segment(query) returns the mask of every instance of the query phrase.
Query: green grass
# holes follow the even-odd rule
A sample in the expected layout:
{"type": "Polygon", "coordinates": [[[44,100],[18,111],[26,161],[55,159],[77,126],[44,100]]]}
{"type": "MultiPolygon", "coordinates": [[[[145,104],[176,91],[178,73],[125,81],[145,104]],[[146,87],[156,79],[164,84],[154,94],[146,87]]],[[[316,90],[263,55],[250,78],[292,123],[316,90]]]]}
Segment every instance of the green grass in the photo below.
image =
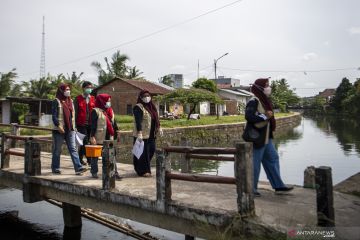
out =
{"type": "MultiPolygon", "coordinates": [[[[168,128],[185,127],[189,126],[210,125],[233,123],[245,122],[244,115],[237,115],[235,116],[220,116],[220,120],[215,116],[203,116],[198,120],[188,120],[185,118],[170,120],[160,120],[160,123],[163,128],[168,128]]],[[[120,130],[133,130],[133,116],[123,115],[116,115],[115,118],[117,122],[120,126],[120,130]]],[[[276,113],[276,118],[280,117],[287,116],[291,115],[293,113],[276,113]]]]}

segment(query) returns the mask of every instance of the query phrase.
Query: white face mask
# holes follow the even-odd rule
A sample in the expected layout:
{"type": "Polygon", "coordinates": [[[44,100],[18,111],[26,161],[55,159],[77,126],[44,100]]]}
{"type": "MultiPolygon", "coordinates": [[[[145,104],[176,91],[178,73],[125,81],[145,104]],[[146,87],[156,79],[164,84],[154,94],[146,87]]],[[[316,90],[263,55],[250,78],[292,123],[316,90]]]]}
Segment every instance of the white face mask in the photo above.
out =
{"type": "Polygon", "coordinates": [[[263,91],[266,96],[270,96],[271,94],[271,87],[269,86],[267,87],[265,87],[263,91]]]}
{"type": "Polygon", "coordinates": [[[151,101],[151,97],[149,96],[145,97],[143,97],[142,100],[144,103],[149,103],[151,101]]]}
{"type": "Polygon", "coordinates": [[[70,90],[68,90],[64,92],[64,96],[66,97],[70,97],[71,93],[70,90]]]}
{"type": "Polygon", "coordinates": [[[111,102],[106,102],[105,107],[106,108],[110,108],[111,106],[111,102]]]}

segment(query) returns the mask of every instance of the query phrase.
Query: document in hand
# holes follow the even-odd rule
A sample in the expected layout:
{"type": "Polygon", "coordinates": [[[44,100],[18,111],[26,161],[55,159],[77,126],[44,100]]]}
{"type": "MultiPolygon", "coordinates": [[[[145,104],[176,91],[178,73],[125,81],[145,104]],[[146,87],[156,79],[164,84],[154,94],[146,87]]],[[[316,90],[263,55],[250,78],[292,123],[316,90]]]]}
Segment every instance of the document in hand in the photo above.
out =
{"type": "Polygon", "coordinates": [[[86,135],[78,132],[75,132],[75,136],[76,144],[81,146],[83,145],[83,141],[86,135]]]}
{"type": "Polygon", "coordinates": [[[138,160],[140,158],[144,150],[144,141],[138,142],[140,141],[136,140],[133,147],[132,152],[138,160]]]}

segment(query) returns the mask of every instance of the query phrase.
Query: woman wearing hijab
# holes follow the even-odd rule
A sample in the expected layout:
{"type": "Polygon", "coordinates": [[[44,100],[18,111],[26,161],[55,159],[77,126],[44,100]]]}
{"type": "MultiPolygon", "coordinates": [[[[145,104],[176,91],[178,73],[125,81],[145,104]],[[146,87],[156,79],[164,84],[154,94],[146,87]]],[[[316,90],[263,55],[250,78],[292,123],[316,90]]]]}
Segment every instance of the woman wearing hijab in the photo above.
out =
{"type": "Polygon", "coordinates": [[[65,84],[60,84],[57,90],[56,99],[52,103],[52,118],[55,129],[52,134],[53,138],[52,151],[52,162],[51,166],[53,174],[61,174],[60,167],[60,159],[62,144],[65,139],[73,164],[76,174],[80,175],[87,170],[82,167],[77,151],[75,141],[75,123],[74,108],[73,103],[71,98],[70,89],[69,85],[65,84]]]}
{"type": "Polygon", "coordinates": [[[272,103],[269,97],[271,94],[271,89],[268,78],[262,78],[255,81],[251,88],[251,91],[255,96],[247,102],[245,116],[247,124],[251,124],[260,131],[261,141],[253,144],[253,157],[254,179],[254,192],[255,196],[261,196],[257,189],[261,166],[261,162],[266,173],[268,179],[276,194],[286,193],[292,190],[294,187],[289,187],[284,184],[281,178],[280,173],[279,156],[275,148],[272,140],[273,138],[273,132],[276,128],[276,122],[273,111],[272,103]]]}
{"type": "MultiPolygon", "coordinates": [[[[114,113],[111,107],[111,96],[107,94],[98,94],[95,101],[95,106],[91,113],[91,123],[90,140],[91,145],[102,144],[104,140],[114,140],[118,138],[117,133],[118,127],[116,123],[114,113]]],[[[93,178],[98,178],[98,158],[91,158],[91,173],[93,178]]],[[[116,165],[115,163],[116,179],[121,179],[117,171],[116,165]]]]}
{"type": "Polygon", "coordinates": [[[134,141],[144,142],[144,150],[142,154],[138,160],[134,155],[133,159],[134,169],[139,176],[147,177],[151,177],[151,168],[150,163],[153,156],[155,152],[156,148],[155,142],[157,133],[162,135],[162,131],[160,125],[157,109],[153,103],[149,91],[143,90],[138,94],[137,104],[133,107],[134,121],[134,129],[133,131],[134,141]]]}

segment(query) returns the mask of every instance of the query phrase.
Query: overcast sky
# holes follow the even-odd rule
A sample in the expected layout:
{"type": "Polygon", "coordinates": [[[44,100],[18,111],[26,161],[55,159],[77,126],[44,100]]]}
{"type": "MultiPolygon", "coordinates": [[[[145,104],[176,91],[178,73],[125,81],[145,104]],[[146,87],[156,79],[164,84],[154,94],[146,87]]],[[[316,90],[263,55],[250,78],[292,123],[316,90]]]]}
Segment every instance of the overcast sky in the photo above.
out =
{"type": "Polygon", "coordinates": [[[138,67],[149,81],[158,81],[159,77],[172,73],[184,74],[185,84],[189,84],[197,78],[197,66],[200,61],[200,76],[214,78],[213,60],[228,52],[230,53],[218,61],[218,75],[240,79],[242,85],[247,85],[259,77],[286,78],[292,88],[297,88],[296,93],[301,96],[311,96],[326,88],[336,88],[343,77],[348,77],[352,83],[360,76],[360,71],[355,69],[360,68],[360,0],[244,0],[188,22],[139,40],[132,41],[234,2],[236,0],[133,0],[129,1],[111,0],[61,0],[0,0],[0,72],[6,72],[15,67],[19,75],[19,82],[39,77],[41,45],[42,16],[45,15],[46,49],[46,71],[53,75],[60,73],[84,72],[84,79],[97,83],[97,74],[90,65],[93,60],[102,62],[105,56],[110,56],[117,50],[128,55],[130,59],[129,65],[138,67]],[[321,70],[344,69],[348,70],[311,72],[321,70]]]}

